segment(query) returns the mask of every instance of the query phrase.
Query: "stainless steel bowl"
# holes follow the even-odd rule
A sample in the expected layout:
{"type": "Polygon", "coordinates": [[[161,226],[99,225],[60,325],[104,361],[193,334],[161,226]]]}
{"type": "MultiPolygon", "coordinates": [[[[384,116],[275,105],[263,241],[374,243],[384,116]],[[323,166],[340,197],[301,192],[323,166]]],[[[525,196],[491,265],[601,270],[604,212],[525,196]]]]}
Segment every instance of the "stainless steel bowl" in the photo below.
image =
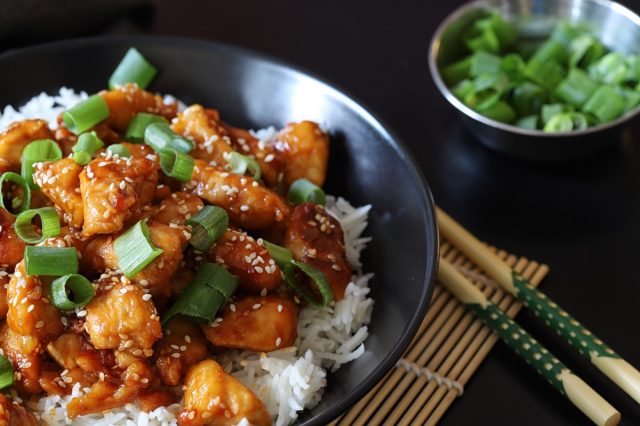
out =
{"type": "Polygon", "coordinates": [[[470,23],[491,11],[498,11],[504,19],[515,24],[521,37],[530,39],[547,37],[559,20],[586,25],[607,48],[625,53],[640,53],[640,17],[622,5],[608,0],[477,0],[464,5],[448,16],[435,32],[430,46],[429,65],[431,73],[439,90],[461,113],[464,125],[484,144],[490,148],[521,158],[537,161],[556,162],[588,156],[600,151],[618,142],[626,124],[640,113],[640,106],[611,122],[579,131],[556,133],[547,133],[537,130],[528,130],[487,118],[476,112],[457,99],[441,78],[439,69],[466,55],[462,41],[462,34],[470,23]]]}

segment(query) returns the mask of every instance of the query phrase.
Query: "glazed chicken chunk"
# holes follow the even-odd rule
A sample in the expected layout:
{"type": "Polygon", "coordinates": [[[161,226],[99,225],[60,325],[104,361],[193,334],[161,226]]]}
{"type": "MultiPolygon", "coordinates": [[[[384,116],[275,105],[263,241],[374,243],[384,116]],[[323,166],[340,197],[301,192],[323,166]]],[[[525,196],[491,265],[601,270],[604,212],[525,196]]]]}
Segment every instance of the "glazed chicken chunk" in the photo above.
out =
{"type": "Polygon", "coordinates": [[[221,314],[222,321],[202,326],[206,338],[215,346],[220,347],[246,349],[262,352],[268,352],[293,345],[296,337],[297,316],[298,312],[296,304],[288,297],[273,295],[267,296],[248,296],[230,303],[221,314]]]}
{"type": "Polygon", "coordinates": [[[96,349],[116,349],[130,353],[137,357],[148,357],[153,355],[153,344],[163,336],[158,315],[150,294],[145,293],[141,286],[133,284],[122,275],[114,274],[100,280],[98,294],[86,307],[87,314],[84,328],[89,335],[91,342],[96,349]]]}
{"type": "Polygon", "coordinates": [[[207,342],[199,326],[183,317],[177,316],[168,321],[164,328],[164,338],[157,344],[157,352],[156,365],[160,376],[163,382],[169,386],[177,386],[190,367],[206,358],[208,354],[208,347],[207,342]]]}
{"type": "Polygon", "coordinates": [[[53,134],[49,128],[47,122],[43,120],[24,120],[13,124],[4,132],[0,134],[0,167],[4,170],[20,171],[22,153],[24,149],[30,142],[41,139],[53,139],[53,134]]]}
{"type": "Polygon", "coordinates": [[[25,244],[16,234],[13,225],[15,221],[15,217],[5,209],[0,208],[0,265],[5,265],[2,267],[13,267],[22,260],[25,246],[25,244]]]}
{"type": "Polygon", "coordinates": [[[184,406],[178,417],[178,425],[183,426],[229,426],[238,424],[243,418],[250,422],[253,426],[271,425],[272,421],[263,402],[252,392],[234,378],[226,373],[215,360],[205,360],[192,367],[189,372],[185,381],[184,406]]]}
{"type": "Polygon", "coordinates": [[[81,228],[84,221],[84,212],[82,200],[80,193],[80,177],[83,167],[79,165],[71,158],[63,158],[63,159],[51,162],[38,163],[34,164],[34,171],[33,178],[35,183],[39,186],[42,193],[48,197],[62,214],[62,219],[70,226],[77,228],[81,228]]]}
{"type": "Polygon", "coordinates": [[[142,112],[160,115],[170,120],[176,115],[177,107],[176,103],[165,104],[160,96],[154,95],[137,87],[135,84],[127,84],[123,86],[110,91],[104,91],[100,93],[109,108],[109,116],[106,123],[109,127],[121,133],[126,130],[131,119],[137,114],[142,112]]]}
{"type": "Polygon", "coordinates": [[[157,163],[145,158],[118,158],[98,157],[86,166],[80,175],[80,186],[83,203],[84,217],[83,235],[87,237],[97,234],[107,234],[120,231],[126,222],[135,221],[142,213],[142,206],[152,200],[157,182],[157,163]]]}

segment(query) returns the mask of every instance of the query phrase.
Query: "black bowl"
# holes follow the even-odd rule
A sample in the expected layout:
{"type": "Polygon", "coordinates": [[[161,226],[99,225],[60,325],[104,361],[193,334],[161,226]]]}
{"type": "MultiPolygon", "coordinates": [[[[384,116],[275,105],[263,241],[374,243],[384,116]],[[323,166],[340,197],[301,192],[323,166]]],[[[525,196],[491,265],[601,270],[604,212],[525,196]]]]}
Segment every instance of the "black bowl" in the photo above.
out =
{"type": "Polygon", "coordinates": [[[424,316],[433,289],[438,257],[438,240],[433,201],[422,176],[401,142],[360,105],[334,88],[293,68],[249,51],[214,43],[163,37],[126,36],[93,38],[53,43],[0,54],[0,105],[19,105],[42,91],[54,94],[61,85],[94,93],[104,88],[113,69],[130,46],[138,47],[149,60],[162,70],[152,87],[156,91],[171,94],[188,103],[196,102],[219,109],[224,120],[235,125],[253,128],[281,126],[290,121],[308,119],[320,122],[331,131],[331,157],[327,192],[345,197],[356,205],[373,204],[367,232],[374,239],[364,254],[364,270],[376,273],[372,283],[372,296],[376,301],[365,355],[329,376],[325,395],[320,405],[300,416],[303,425],[324,425],[347,409],[372,388],[395,363],[406,349],[424,316]]]}

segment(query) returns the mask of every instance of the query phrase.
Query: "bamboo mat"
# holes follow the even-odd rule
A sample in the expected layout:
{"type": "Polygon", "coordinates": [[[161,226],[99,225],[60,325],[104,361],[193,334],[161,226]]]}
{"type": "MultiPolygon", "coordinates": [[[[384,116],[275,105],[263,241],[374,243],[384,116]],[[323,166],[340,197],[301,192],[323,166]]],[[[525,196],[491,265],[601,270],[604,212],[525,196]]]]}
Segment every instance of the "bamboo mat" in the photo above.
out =
{"type": "MultiPolygon", "coordinates": [[[[464,387],[486,357],[498,338],[449,293],[438,284],[434,290],[432,301],[423,322],[403,358],[367,395],[341,417],[333,422],[331,426],[420,425],[435,425],[458,397],[463,397],[464,387]]],[[[441,255],[478,286],[490,300],[513,318],[523,305],[502,290],[477,267],[444,240],[441,245],[441,255]]],[[[522,257],[518,258],[503,251],[497,251],[497,255],[537,287],[548,271],[548,267],[522,257]]]]}

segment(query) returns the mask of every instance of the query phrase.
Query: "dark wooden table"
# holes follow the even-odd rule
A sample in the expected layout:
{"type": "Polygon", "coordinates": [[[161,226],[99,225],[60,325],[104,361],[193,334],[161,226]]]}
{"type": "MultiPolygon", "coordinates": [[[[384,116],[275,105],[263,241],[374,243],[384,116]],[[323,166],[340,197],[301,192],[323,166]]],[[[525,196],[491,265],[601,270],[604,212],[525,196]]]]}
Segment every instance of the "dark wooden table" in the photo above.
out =
{"type": "MultiPolygon", "coordinates": [[[[639,312],[640,286],[640,148],[634,140],[640,136],[639,122],[616,148],[587,161],[561,166],[537,166],[513,160],[485,149],[461,128],[455,112],[437,91],[427,69],[428,42],[438,23],[462,1],[427,1],[329,0],[314,2],[284,0],[275,2],[238,0],[228,1],[166,0],[95,28],[94,33],[120,34],[137,32],[194,37],[231,43],[277,56],[343,88],[386,122],[406,142],[420,164],[438,204],[486,242],[548,264],[552,270],[541,288],[633,364],[640,366],[639,312]]],[[[520,426],[589,424],[588,420],[503,345],[498,344],[467,386],[465,393],[444,416],[441,425],[516,424],[520,426]]],[[[517,320],[623,413],[623,425],[640,425],[640,407],[527,312],[522,312],[517,320]]],[[[0,49],[37,41],[38,37],[0,42],[0,49]]],[[[623,2],[640,10],[640,0],[623,2]]]]}

